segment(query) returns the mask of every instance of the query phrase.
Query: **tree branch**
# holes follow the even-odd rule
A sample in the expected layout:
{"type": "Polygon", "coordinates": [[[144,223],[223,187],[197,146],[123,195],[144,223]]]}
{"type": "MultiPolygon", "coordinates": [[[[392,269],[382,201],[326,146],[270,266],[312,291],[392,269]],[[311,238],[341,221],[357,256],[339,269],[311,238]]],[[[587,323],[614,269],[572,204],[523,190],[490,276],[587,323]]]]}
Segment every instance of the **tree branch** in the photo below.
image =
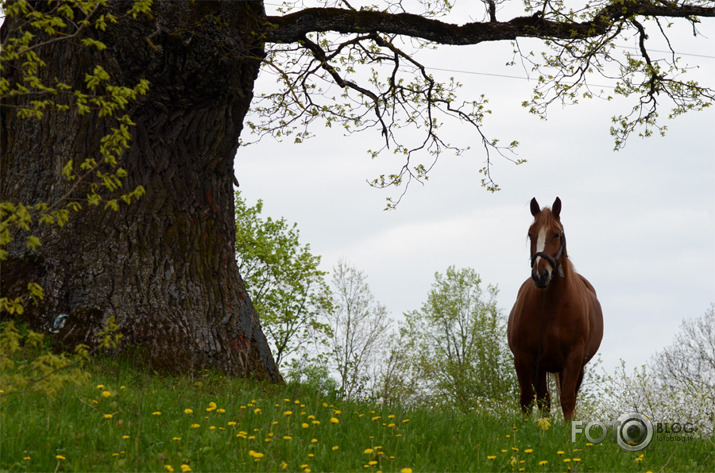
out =
{"type": "Polygon", "coordinates": [[[669,4],[631,0],[607,5],[594,13],[590,19],[581,22],[571,21],[555,21],[544,18],[538,13],[531,16],[518,17],[506,22],[474,22],[461,25],[452,24],[410,13],[391,14],[385,12],[366,10],[359,11],[334,8],[309,8],[282,16],[267,16],[266,41],[284,43],[298,41],[310,32],[367,33],[379,33],[409,36],[443,44],[458,45],[476,44],[487,41],[511,40],[522,37],[573,39],[593,37],[604,34],[617,19],[640,16],[684,18],[695,17],[715,17],[715,7],[669,4]]]}

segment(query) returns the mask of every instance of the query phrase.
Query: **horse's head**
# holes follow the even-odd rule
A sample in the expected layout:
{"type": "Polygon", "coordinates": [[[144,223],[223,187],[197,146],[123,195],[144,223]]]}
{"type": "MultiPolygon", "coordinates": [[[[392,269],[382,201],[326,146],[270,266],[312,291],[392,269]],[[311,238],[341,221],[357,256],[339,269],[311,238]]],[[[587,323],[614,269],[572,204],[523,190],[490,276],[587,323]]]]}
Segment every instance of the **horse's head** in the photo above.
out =
{"type": "Polygon", "coordinates": [[[538,288],[546,288],[556,273],[559,277],[563,277],[563,270],[560,263],[561,259],[567,256],[565,237],[563,227],[560,221],[561,201],[557,196],[551,209],[547,208],[541,209],[535,198],[532,199],[530,204],[531,212],[535,219],[529,230],[528,235],[530,242],[531,254],[530,265],[532,270],[531,277],[538,288]]]}

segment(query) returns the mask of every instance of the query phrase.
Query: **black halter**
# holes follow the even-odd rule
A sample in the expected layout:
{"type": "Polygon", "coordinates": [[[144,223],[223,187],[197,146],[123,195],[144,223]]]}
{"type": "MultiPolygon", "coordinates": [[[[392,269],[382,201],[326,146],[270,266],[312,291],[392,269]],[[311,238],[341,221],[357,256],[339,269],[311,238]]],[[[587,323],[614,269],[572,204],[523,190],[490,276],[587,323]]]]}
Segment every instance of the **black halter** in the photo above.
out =
{"type": "Polygon", "coordinates": [[[536,258],[541,257],[548,261],[551,266],[556,273],[562,278],[564,277],[563,270],[561,266],[556,262],[563,256],[564,250],[564,245],[565,235],[563,230],[560,235],[561,244],[559,249],[555,256],[553,257],[544,252],[537,252],[532,255],[530,259],[530,267],[533,268],[536,258]]]}

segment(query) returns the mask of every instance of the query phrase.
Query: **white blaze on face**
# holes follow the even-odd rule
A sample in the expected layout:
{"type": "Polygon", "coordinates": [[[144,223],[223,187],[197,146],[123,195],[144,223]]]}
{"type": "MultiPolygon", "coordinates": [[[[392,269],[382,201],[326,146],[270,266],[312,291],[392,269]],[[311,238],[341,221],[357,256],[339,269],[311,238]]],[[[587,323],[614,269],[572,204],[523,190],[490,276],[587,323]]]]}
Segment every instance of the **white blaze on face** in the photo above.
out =
{"type": "MultiPolygon", "coordinates": [[[[546,243],[547,231],[546,225],[539,229],[537,240],[536,247],[536,253],[544,252],[546,243]]],[[[534,262],[534,266],[537,267],[542,257],[538,256],[534,262]]]]}

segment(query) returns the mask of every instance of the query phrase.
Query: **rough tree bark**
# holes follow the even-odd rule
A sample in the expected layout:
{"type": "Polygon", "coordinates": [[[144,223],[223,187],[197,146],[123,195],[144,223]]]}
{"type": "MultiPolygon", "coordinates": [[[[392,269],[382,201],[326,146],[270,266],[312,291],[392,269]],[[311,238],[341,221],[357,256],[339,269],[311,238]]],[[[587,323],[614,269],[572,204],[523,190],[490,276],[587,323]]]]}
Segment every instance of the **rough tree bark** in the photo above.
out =
{"type": "MultiPolygon", "coordinates": [[[[46,297],[39,307],[27,306],[25,316],[36,327],[48,327],[59,313],[69,315],[58,337],[67,344],[86,343],[93,346],[107,319],[114,315],[126,347],[132,347],[152,368],[171,371],[210,368],[237,375],[281,380],[255,312],[240,276],[234,258],[233,162],[264,48],[251,32],[258,31],[256,20],[264,14],[261,2],[165,2],[156,4],[151,18],[123,20],[96,34],[109,48],[91,55],[74,41],[60,41],[39,52],[48,65],[42,73],[81,88],[85,72],[100,63],[116,82],[133,87],[142,77],[150,81],[150,92],[129,112],[134,122],[131,144],[119,163],[128,173],[125,190],[143,185],[147,195],[117,212],[93,206],[73,216],[65,227],[39,226],[33,230],[43,244],[35,253],[25,249],[20,238],[1,267],[3,296],[22,292],[31,280],[43,285],[46,297]]],[[[47,112],[42,120],[20,119],[6,109],[1,118],[0,201],[33,203],[54,201],[69,188],[60,172],[69,159],[79,162],[99,146],[99,139],[106,134],[109,121],[65,112],[47,112]]]]}

